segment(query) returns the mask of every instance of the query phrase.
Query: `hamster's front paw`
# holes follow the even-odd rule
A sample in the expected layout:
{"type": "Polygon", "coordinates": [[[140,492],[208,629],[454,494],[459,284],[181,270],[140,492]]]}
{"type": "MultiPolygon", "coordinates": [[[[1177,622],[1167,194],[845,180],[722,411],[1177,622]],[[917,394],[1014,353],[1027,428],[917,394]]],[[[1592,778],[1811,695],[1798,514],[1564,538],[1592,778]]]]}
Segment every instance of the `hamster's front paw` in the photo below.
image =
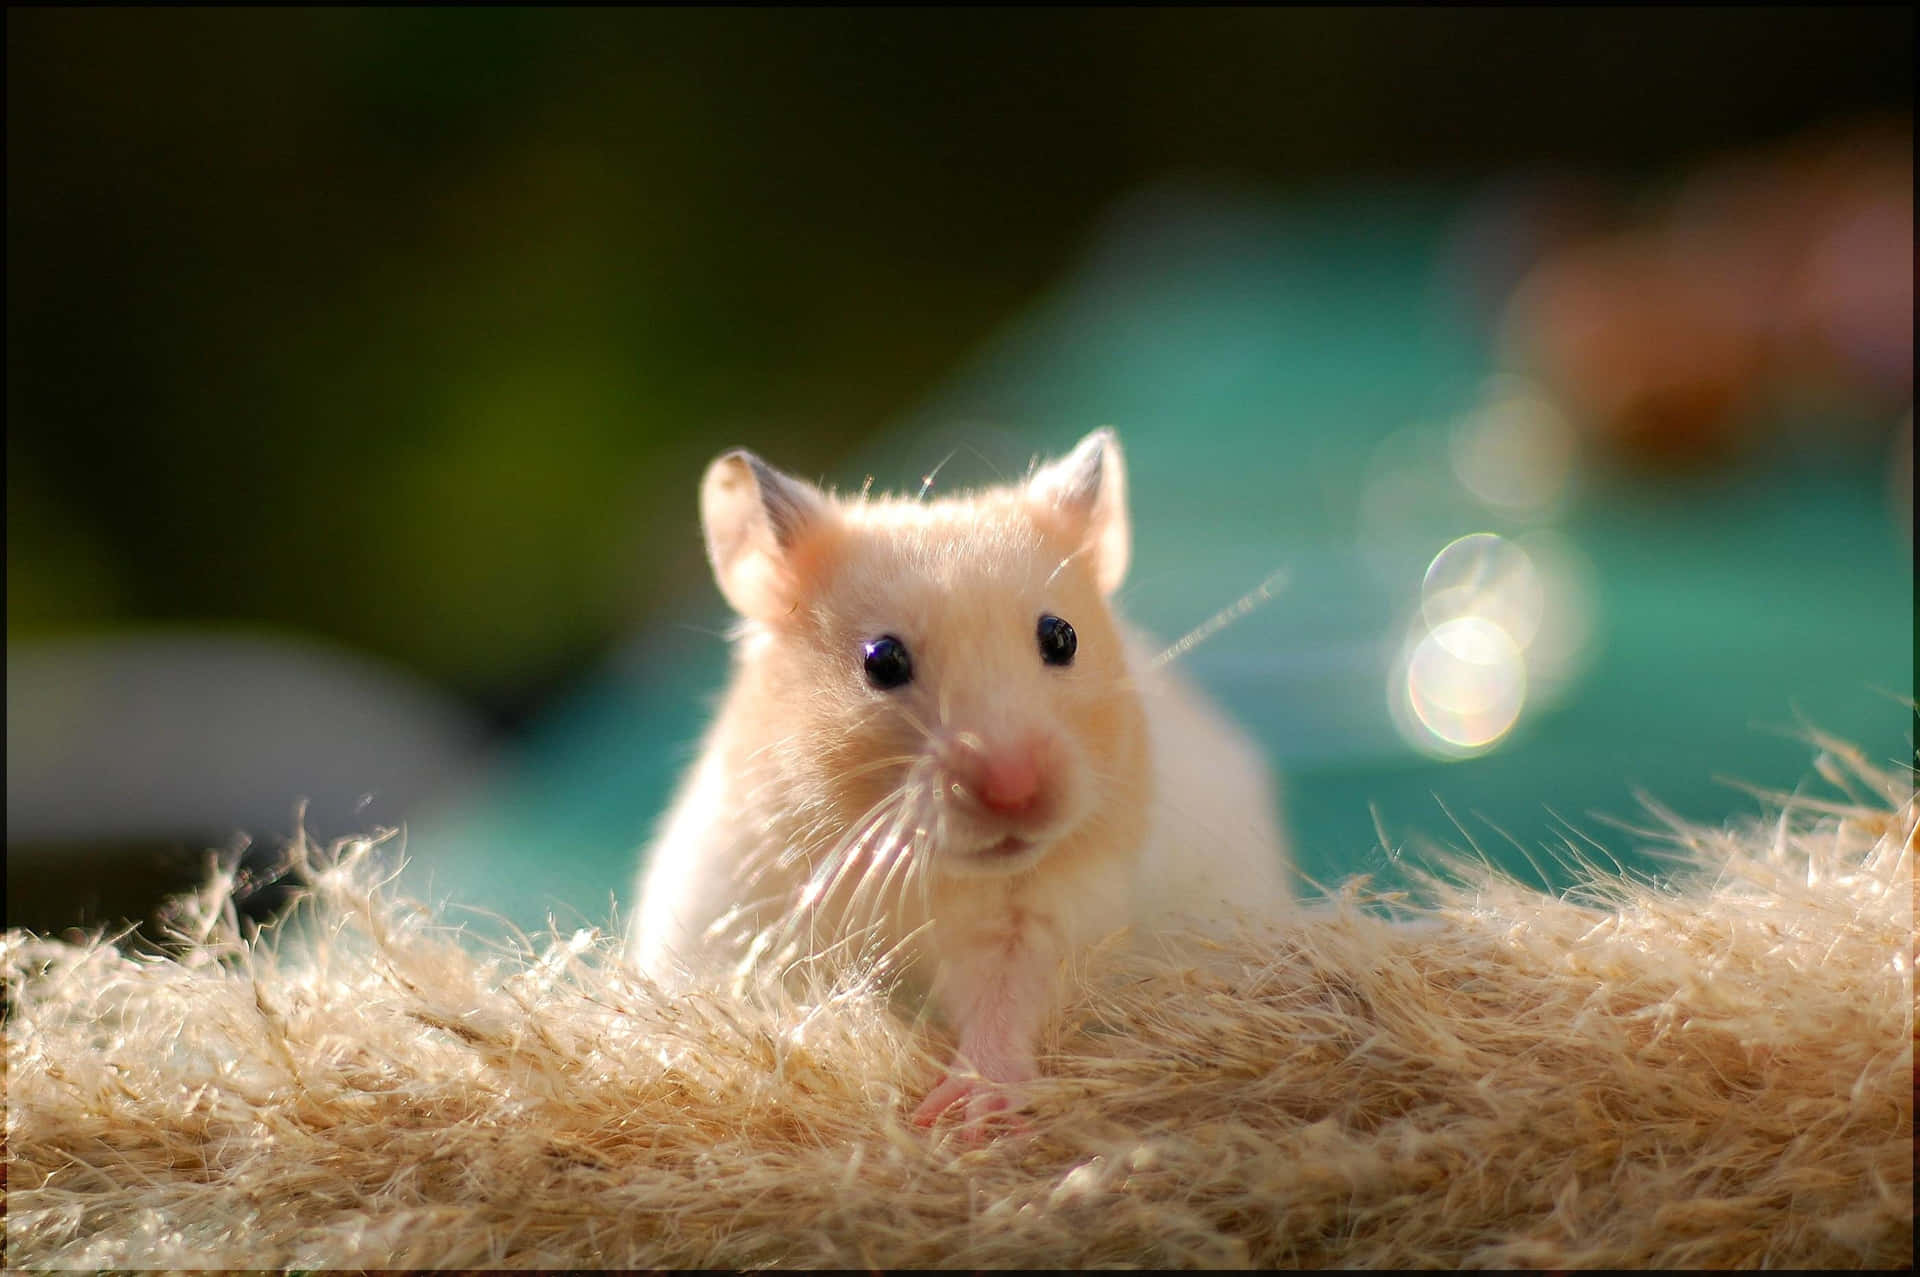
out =
{"type": "Polygon", "coordinates": [[[1020,1070],[1020,1076],[1001,1079],[990,1079],[974,1073],[958,1073],[956,1068],[943,1076],[915,1111],[912,1119],[915,1125],[929,1127],[950,1111],[958,1110],[959,1125],[955,1137],[968,1144],[979,1144],[997,1130],[1024,1130],[1028,1125],[1018,1112],[1026,1101],[1019,1084],[1032,1076],[1031,1070],[1020,1070]]]}

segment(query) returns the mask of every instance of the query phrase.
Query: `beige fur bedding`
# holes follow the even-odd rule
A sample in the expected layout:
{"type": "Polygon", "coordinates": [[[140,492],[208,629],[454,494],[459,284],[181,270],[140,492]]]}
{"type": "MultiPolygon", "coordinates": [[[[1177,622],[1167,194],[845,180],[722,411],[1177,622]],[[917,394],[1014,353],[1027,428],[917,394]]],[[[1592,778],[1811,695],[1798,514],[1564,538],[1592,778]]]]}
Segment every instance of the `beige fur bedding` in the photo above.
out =
{"type": "Polygon", "coordinates": [[[804,994],[761,988],[666,1000],[619,965],[609,933],[576,932],[488,953],[379,880],[384,848],[305,850],[318,882],[301,924],[276,941],[242,939],[218,876],[181,919],[194,938],[175,959],[132,958],[114,947],[7,934],[7,1257],[10,1267],[1035,1266],[1891,1266],[1909,1263],[1912,1241],[1914,794],[1911,773],[1878,770],[1830,741],[1820,763],[1853,788],[1844,802],[1795,801],[1775,823],[1724,832],[1673,828],[1674,886],[1657,889],[1603,877],[1563,899],[1466,871],[1397,912],[1425,925],[1389,927],[1355,889],[1287,930],[1221,947],[1166,943],[1095,957],[1050,1040],[1027,1129],[974,1149],[909,1127],[905,1114],[941,1068],[943,1044],[903,1023],[857,979],[804,994]]]}

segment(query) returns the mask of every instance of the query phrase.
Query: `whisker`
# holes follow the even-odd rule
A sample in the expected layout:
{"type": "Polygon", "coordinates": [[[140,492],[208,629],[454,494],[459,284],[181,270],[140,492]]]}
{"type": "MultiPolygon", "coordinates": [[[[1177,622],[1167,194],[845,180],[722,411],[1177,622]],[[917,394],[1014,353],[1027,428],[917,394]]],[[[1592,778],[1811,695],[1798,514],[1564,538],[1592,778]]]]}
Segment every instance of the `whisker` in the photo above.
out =
{"type": "Polygon", "coordinates": [[[892,870],[911,856],[911,841],[901,841],[900,836],[914,813],[912,802],[903,802],[897,816],[875,854],[867,858],[866,866],[848,902],[847,914],[849,918],[864,918],[871,924],[877,923],[880,906],[884,903],[885,884],[890,879],[892,870]],[[877,874],[881,891],[873,892],[877,874]]]}
{"type": "Polygon", "coordinates": [[[803,891],[804,902],[811,906],[823,905],[837,890],[853,863],[862,857],[894,806],[899,795],[891,792],[874,811],[856,827],[857,837],[843,838],[833,851],[809,879],[803,891]]]}
{"type": "Polygon", "coordinates": [[[1234,603],[1223,609],[1171,645],[1152,660],[1150,667],[1155,669],[1185,654],[1200,643],[1212,637],[1227,625],[1242,618],[1259,605],[1271,599],[1275,588],[1283,583],[1289,569],[1281,568],[1270,574],[1258,585],[1234,603]]]}
{"type": "Polygon", "coordinates": [[[769,928],[772,934],[768,945],[776,955],[783,953],[796,943],[803,923],[808,930],[809,952],[818,945],[817,918],[819,907],[835,890],[848,865],[857,857],[880,826],[898,795],[895,791],[885,796],[839,837],[801,888],[796,898],[789,901],[782,917],[769,928]]]}
{"type": "Polygon", "coordinates": [[[934,868],[932,862],[939,849],[946,848],[949,839],[948,812],[944,791],[935,791],[933,795],[936,834],[932,848],[926,849],[929,853],[917,858],[918,896],[919,916],[931,918],[932,913],[931,891],[934,868]]]}
{"type": "Polygon", "coordinates": [[[1046,579],[1042,588],[1051,586],[1059,574],[1075,559],[1088,552],[1093,547],[1091,542],[1080,547],[1060,561],[1046,579]]]}
{"type": "Polygon", "coordinates": [[[925,475],[916,499],[919,501],[924,502],[928,493],[941,469],[957,454],[958,448],[947,454],[930,472],[925,475]]]}
{"type": "MultiPolygon", "coordinates": [[[[873,913],[890,912],[889,899],[897,877],[904,868],[911,878],[912,867],[922,859],[916,840],[909,840],[901,845],[889,859],[889,864],[874,895],[873,913]]],[[[908,879],[900,879],[903,889],[908,879]]]]}
{"type": "MultiPolygon", "coordinates": [[[[866,821],[859,838],[842,853],[831,866],[831,878],[814,896],[814,903],[823,905],[834,899],[857,864],[861,867],[861,877],[855,889],[874,871],[874,867],[894,845],[909,815],[910,789],[902,788],[890,792],[874,810],[872,818],[866,821]]],[[[815,880],[821,880],[829,867],[823,865],[821,873],[816,873],[815,880]]]]}
{"type": "Polygon", "coordinates": [[[861,765],[851,770],[839,773],[839,779],[843,781],[856,779],[883,769],[905,765],[910,765],[918,761],[920,756],[916,754],[900,754],[877,759],[861,765]]]}
{"type": "MultiPolygon", "coordinates": [[[[934,732],[928,727],[909,709],[903,703],[896,707],[898,713],[907,723],[911,727],[918,732],[925,741],[932,741],[935,737],[934,732]]],[[[941,718],[944,719],[944,702],[941,707],[941,718]]]]}
{"type": "Polygon", "coordinates": [[[750,752],[745,761],[751,762],[770,750],[781,748],[793,741],[800,738],[801,732],[795,731],[764,743],[750,752]]]}
{"type": "MultiPolygon", "coordinates": [[[[926,833],[917,800],[914,811],[916,828],[915,836],[898,845],[882,878],[874,901],[876,909],[885,909],[895,877],[905,866],[911,875],[912,865],[924,858],[922,848],[926,833]]],[[[916,791],[916,800],[926,791],[916,791]]]]}

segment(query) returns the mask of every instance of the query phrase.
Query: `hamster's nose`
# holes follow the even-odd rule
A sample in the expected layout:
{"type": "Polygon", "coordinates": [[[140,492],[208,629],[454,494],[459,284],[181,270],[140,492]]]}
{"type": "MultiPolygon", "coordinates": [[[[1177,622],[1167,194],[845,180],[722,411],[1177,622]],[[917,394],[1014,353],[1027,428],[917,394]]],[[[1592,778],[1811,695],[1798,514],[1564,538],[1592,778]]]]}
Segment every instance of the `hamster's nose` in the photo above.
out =
{"type": "Polygon", "coordinates": [[[1040,786],[1039,770],[1031,748],[1000,753],[987,759],[982,770],[978,793],[983,804],[994,812],[1005,815],[1022,814],[1032,805],[1040,786]]]}
{"type": "Polygon", "coordinates": [[[953,780],[988,812],[1001,817],[1035,818],[1043,815],[1048,802],[1049,777],[1041,740],[1031,738],[1009,743],[985,744],[976,738],[962,738],[946,758],[953,780]]]}

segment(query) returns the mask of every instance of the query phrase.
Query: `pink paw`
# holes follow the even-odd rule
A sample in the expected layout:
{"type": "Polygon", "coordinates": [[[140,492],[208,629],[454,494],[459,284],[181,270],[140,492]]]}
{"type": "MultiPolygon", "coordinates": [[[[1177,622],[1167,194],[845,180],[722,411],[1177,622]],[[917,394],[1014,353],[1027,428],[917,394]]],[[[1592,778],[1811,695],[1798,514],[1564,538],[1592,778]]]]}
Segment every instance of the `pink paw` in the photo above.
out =
{"type": "Polygon", "coordinates": [[[959,1128],[955,1134],[964,1144],[983,1143],[992,1127],[1009,1128],[1016,1131],[1027,1129],[1027,1124],[1016,1112],[1024,1100],[1015,1086],[975,1076],[956,1076],[948,1073],[940,1080],[915,1111],[912,1120],[916,1126],[930,1127],[944,1114],[956,1108],[960,1109],[959,1128]]]}

